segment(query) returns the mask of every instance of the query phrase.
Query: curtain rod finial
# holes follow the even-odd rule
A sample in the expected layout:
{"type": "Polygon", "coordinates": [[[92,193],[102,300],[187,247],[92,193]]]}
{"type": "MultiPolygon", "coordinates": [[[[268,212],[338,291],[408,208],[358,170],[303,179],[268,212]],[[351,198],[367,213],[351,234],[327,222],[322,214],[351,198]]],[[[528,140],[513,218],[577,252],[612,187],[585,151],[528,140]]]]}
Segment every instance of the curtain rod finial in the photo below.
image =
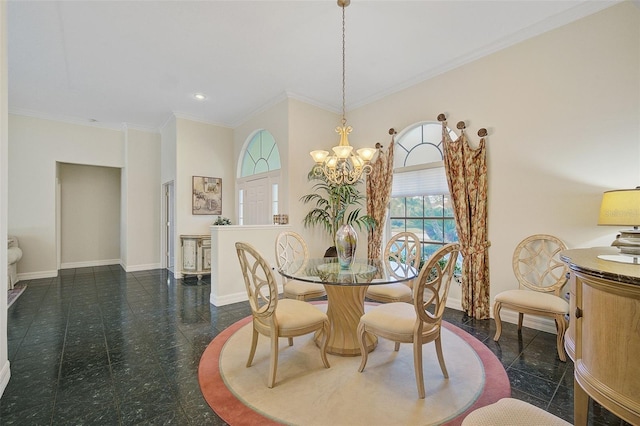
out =
{"type": "Polygon", "coordinates": [[[446,115],[443,113],[442,113],[437,116],[437,120],[440,122],[446,121],[446,115]]]}

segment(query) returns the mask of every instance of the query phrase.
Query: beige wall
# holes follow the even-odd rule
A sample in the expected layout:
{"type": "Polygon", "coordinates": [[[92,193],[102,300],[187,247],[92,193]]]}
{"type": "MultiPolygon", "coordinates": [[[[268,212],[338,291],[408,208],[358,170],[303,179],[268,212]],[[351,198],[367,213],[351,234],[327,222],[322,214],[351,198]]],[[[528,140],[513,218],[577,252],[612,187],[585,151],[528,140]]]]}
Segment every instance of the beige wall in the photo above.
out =
{"type": "Polygon", "coordinates": [[[161,204],[162,190],[160,183],[160,134],[131,129],[127,129],[125,145],[126,163],[132,166],[123,168],[122,203],[122,215],[121,219],[122,241],[121,257],[123,266],[127,271],[152,269],[160,267],[160,260],[162,253],[160,249],[161,204]]]}
{"type": "MultiPolygon", "coordinates": [[[[390,126],[399,131],[415,122],[435,119],[439,113],[447,113],[450,127],[464,119],[473,144],[478,144],[477,129],[488,127],[489,219],[491,294],[516,286],[511,268],[511,257],[514,247],[525,236],[536,233],[550,233],[559,236],[571,247],[609,245],[618,229],[596,225],[602,192],[613,188],[631,188],[640,184],[640,9],[629,3],[624,3],[493,54],[349,113],[349,119],[354,128],[354,141],[376,142],[390,126]]],[[[451,298],[460,297],[459,288],[453,288],[451,298]]]]}
{"type": "Polygon", "coordinates": [[[232,159],[234,150],[233,143],[233,131],[229,128],[189,120],[181,118],[176,118],[176,176],[175,180],[176,224],[176,271],[179,271],[181,263],[180,234],[209,234],[209,228],[218,216],[192,214],[192,176],[198,176],[222,178],[222,216],[235,218],[235,177],[232,159]]]}
{"type": "Polygon", "coordinates": [[[61,190],[61,265],[62,269],[103,264],[120,264],[120,192],[121,170],[117,168],[58,163],[58,173],[61,190]]]}
{"type": "MultiPolygon", "coordinates": [[[[150,186],[160,188],[158,168],[160,141],[158,135],[124,129],[113,129],[74,124],[11,114],[9,118],[9,178],[8,213],[9,231],[19,237],[23,256],[17,266],[19,278],[25,279],[57,276],[56,213],[56,162],[131,169],[128,187],[121,192],[125,198],[130,190],[133,194],[150,186]],[[131,146],[138,141],[144,152],[138,152],[131,146]]],[[[128,206],[127,214],[122,214],[121,230],[126,229],[123,252],[129,257],[143,259],[141,265],[122,263],[130,270],[160,266],[158,238],[148,238],[147,221],[158,220],[160,205],[160,192],[152,191],[154,202],[137,204],[134,200],[120,205],[128,206]],[[133,241],[145,241],[145,244],[137,245],[133,241]],[[135,253],[138,249],[144,253],[135,253]]],[[[160,223],[155,223],[155,227],[159,230],[160,223]]]]}

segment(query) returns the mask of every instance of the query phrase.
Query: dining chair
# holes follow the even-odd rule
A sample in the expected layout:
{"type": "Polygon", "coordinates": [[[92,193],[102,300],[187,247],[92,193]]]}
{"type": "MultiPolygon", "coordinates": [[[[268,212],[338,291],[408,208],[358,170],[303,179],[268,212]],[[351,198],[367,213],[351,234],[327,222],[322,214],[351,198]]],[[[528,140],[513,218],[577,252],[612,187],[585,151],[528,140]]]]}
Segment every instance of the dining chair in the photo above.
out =
{"type": "Polygon", "coordinates": [[[415,375],[419,398],[425,399],[425,391],[423,373],[422,348],[424,344],[434,341],[440,367],[444,377],[449,378],[442,351],[441,334],[441,325],[448,294],[460,248],[458,243],[450,243],[437,250],[422,268],[413,288],[413,304],[401,302],[396,302],[379,305],[365,313],[361,318],[357,330],[359,343],[361,348],[362,358],[359,371],[363,371],[367,362],[368,354],[365,348],[366,342],[366,334],[371,333],[379,337],[388,339],[395,342],[395,351],[399,351],[400,343],[412,343],[413,347],[415,375]]]}
{"type": "MultiPolygon", "coordinates": [[[[277,236],[275,246],[276,262],[279,269],[286,267],[297,261],[305,261],[309,258],[307,246],[304,240],[298,233],[290,231],[284,231],[277,236]]],[[[306,282],[290,279],[282,276],[284,298],[306,300],[314,299],[326,296],[326,292],[323,285],[306,282]]]]}
{"type": "Polygon", "coordinates": [[[496,325],[496,332],[493,341],[498,341],[502,332],[502,324],[500,313],[503,307],[518,312],[518,332],[522,327],[524,314],[554,318],[557,332],[557,350],[560,361],[566,361],[566,355],[564,349],[564,335],[568,325],[565,316],[569,311],[569,303],[560,296],[563,287],[567,281],[568,266],[560,260],[559,253],[567,248],[564,242],[555,236],[543,234],[535,234],[526,238],[519,243],[514,251],[512,261],[512,267],[520,288],[503,291],[496,295],[494,301],[494,317],[496,325]]]}
{"type": "MultiPolygon", "coordinates": [[[[418,269],[421,261],[421,245],[417,235],[410,232],[400,232],[392,237],[386,245],[384,250],[383,259],[392,275],[397,278],[401,278],[405,272],[407,267],[418,269]]],[[[366,297],[371,300],[383,303],[398,302],[406,302],[411,303],[412,297],[413,280],[396,283],[369,286],[366,293],[366,297]]]]}
{"type": "Polygon", "coordinates": [[[330,327],[327,315],[308,302],[291,299],[278,300],[278,291],[276,279],[270,266],[256,249],[248,243],[236,242],[235,246],[243,275],[246,289],[252,313],[252,323],[253,329],[251,347],[246,367],[250,367],[256,351],[259,333],[270,338],[270,365],[267,383],[268,388],[274,387],[277,369],[279,346],[278,341],[280,337],[288,338],[289,347],[293,345],[293,337],[300,336],[322,329],[323,336],[320,346],[321,359],[326,368],[330,367],[326,354],[326,350],[330,327]]]}

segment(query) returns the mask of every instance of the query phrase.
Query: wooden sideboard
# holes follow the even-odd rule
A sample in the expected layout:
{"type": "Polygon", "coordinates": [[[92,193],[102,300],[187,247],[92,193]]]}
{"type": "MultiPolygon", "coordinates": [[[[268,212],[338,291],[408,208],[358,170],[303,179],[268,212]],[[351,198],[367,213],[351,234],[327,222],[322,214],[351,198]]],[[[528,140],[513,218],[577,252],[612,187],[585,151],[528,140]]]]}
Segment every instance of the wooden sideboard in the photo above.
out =
{"type": "Polygon", "coordinates": [[[574,384],[574,425],[581,426],[587,424],[589,397],[622,419],[632,424],[640,424],[640,264],[632,264],[600,259],[599,255],[618,255],[618,249],[611,247],[596,248],[567,250],[560,253],[561,259],[570,267],[570,322],[565,338],[565,349],[575,365],[574,384]]]}

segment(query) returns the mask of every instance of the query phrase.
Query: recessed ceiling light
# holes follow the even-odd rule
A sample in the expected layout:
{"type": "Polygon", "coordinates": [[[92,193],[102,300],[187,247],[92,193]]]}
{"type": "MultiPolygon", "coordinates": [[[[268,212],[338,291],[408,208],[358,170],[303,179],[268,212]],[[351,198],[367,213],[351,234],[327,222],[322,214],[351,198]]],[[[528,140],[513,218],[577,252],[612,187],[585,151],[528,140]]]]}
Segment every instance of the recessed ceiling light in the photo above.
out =
{"type": "Polygon", "coordinates": [[[191,96],[195,99],[199,101],[203,101],[207,99],[207,97],[205,94],[201,93],[195,93],[191,96]]]}

